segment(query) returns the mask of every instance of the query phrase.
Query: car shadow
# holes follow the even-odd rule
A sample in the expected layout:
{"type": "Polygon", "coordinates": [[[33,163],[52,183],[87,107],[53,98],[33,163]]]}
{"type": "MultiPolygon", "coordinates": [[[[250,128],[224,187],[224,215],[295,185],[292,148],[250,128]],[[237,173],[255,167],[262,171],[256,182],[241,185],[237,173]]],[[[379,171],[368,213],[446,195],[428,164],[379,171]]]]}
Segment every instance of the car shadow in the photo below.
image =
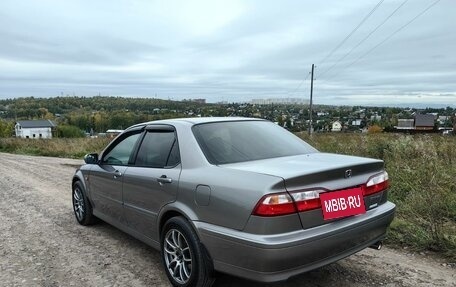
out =
{"type": "Polygon", "coordinates": [[[333,274],[338,267],[336,262],[335,264],[317,269],[294,277],[289,279],[285,281],[274,283],[263,283],[251,281],[244,279],[232,276],[225,274],[218,274],[214,287],[230,287],[241,286],[258,287],[262,286],[277,287],[306,286],[306,287],[321,286],[337,286],[337,274],[333,274]]]}

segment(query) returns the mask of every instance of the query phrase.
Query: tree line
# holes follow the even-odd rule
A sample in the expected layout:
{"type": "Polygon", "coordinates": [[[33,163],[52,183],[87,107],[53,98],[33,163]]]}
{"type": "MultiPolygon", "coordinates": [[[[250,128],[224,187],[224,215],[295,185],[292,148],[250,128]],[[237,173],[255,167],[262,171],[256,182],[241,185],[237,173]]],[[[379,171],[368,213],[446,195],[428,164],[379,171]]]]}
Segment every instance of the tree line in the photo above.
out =
{"type": "MultiPolygon", "coordinates": [[[[96,133],[102,133],[109,129],[124,129],[136,123],[170,118],[203,116],[232,116],[255,117],[263,118],[275,122],[293,131],[307,130],[310,116],[308,106],[302,105],[255,105],[242,103],[220,104],[205,104],[189,101],[174,101],[150,98],[102,97],[83,97],[68,96],[64,97],[42,98],[31,97],[0,100],[0,137],[8,137],[14,135],[14,122],[20,120],[47,119],[52,120],[58,124],[55,135],[59,137],[78,137],[96,133]],[[295,124],[290,124],[293,118],[295,124]]],[[[397,122],[397,118],[412,118],[417,109],[408,109],[393,107],[330,106],[323,106],[315,105],[313,110],[314,128],[318,130],[323,130],[335,120],[341,120],[348,121],[355,118],[361,119],[361,125],[355,128],[376,126],[383,130],[391,129],[397,122]],[[381,120],[371,120],[371,115],[381,115],[381,120]],[[318,111],[323,112],[324,116],[318,116],[318,111]]],[[[456,109],[448,107],[444,109],[424,109],[418,112],[423,113],[436,113],[450,116],[448,124],[454,124],[456,109]]]]}
{"type": "Polygon", "coordinates": [[[124,129],[136,123],[161,119],[199,115],[214,115],[225,116],[225,113],[214,113],[215,105],[194,103],[190,101],[182,102],[145,98],[99,97],[71,97],[37,98],[32,97],[0,100],[0,137],[8,137],[14,134],[14,123],[19,120],[49,119],[57,123],[56,136],[65,137],[74,137],[85,136],[85,133],[100,133],[110,129],[124,129]]]}

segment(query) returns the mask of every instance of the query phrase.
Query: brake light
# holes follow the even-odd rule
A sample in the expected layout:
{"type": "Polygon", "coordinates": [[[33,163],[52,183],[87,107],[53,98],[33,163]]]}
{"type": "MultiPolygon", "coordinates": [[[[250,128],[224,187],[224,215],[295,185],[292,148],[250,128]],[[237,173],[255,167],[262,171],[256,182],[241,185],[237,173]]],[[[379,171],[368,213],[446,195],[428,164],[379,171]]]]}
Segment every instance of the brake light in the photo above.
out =
{"type": "Polygon", "coordinates": [[[292,199],[287,193],[280,193],[278,194],[266,195],[259,201],[254,210],[252,214],[262,216],[275,216],[282,215],[291,214],[296,212],[296,208],[292,199]]]}
{"type": "Polygon", "coordinates": [[[321,206],[321,202],[319,196],[320,193],[325,191],[321,190],[317,189],[318,190],[298,191],[292,192],[290,193],[294,201],[299,212],[311,210],[320,208],[321,206]]]}
{"type": "Polygon", "coordinates": [[[275,216],[291,214],[293,213],[311,210],[320,208],[321,204],[319,194],[325,190],[316,190],[298,191],[290,192],[290,194],[286,193],[282,193],[269,195],[264,196],[259,202],[252,213],[253,215],[264,216],[275,216]]]}
{"type": "Polygon", "coordinates": [[[364,196],[376,193],[384,190],[388,188],[389,186],[389,182],[388,173],[385,171],[380,174],[371,177],[363,187],[363,192],[364,196]]]}

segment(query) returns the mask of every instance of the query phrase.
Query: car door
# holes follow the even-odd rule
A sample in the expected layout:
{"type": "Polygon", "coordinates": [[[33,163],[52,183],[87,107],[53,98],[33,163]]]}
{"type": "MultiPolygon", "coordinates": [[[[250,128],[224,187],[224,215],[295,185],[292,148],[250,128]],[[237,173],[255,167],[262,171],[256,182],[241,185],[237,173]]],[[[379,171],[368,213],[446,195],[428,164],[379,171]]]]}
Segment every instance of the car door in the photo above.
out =
{"type": "Polygon", "coordinates": [[[123,222],[122,194],[123,176],[128,168],[129,163],[133,160],[133,155],[139,141],[141,134],[141,130],[134,130],[121,135],[109,146],[103,154],[99,164],[94,166],[91,170],[88,181],[90,186],[91,196],[95,213],[99,212],[118,222],[123,222]]]}
{"type": "Polygon", "coordinates": [[[178,144],[176,133],[174,127],[165,125],[151,125],[146,127],[146,131],[140,144],[134,164],[126,170],[123,179],[123,192],[124,212],[128,226],[153,240],[158,241],[158,232],[157,219],[160,208],[176,199],[181,168],[178,144]]]}

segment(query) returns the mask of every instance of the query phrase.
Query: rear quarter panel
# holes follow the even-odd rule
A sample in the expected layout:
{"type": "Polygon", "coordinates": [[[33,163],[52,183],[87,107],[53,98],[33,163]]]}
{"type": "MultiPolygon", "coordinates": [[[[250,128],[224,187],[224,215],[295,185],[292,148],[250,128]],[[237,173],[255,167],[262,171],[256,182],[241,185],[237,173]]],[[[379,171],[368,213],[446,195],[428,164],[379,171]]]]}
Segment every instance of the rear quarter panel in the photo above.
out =
{"type": "Polygon", "coordinates": [[[270,193],[282,192],[286,190],[282,178],[242,171],[228,169],[216,166],[211,166],[206,168],[194,169],[184,169],[181,174],[179,188],[178,201],[189,207],[193,211],[196,216],[196,220],[205,222],[233,229],[242,230],[245,226],[254,208],[263,195],[270,193]],[[201,203],[196,200],[197,192],[197,186],[202,185],[209,187],[210,191],[207,205],[201,203]]]}

